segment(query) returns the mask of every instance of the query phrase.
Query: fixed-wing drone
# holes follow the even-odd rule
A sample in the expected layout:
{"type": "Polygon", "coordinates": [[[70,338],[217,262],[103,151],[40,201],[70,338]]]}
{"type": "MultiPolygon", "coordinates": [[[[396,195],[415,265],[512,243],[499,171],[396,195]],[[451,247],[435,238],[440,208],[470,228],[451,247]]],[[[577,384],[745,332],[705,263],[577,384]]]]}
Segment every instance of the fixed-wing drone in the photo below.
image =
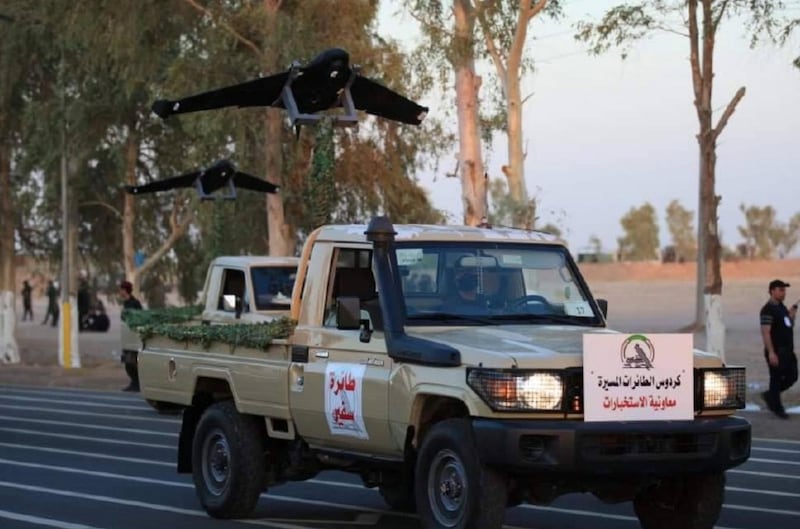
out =
{"type": "Polygon", "coordinates": [[[202,93],[176,100],[157,100],[152,108],[156,114],[165,119],[171,115],[233,106],[242,107],[268,106],[287,109],[292,126],[315,124],[322,116],[318,112],[339,107],[344,108],[344,115],[335,115],[334,123],[341,126],[357,125],[356,109],[391,120],[419,126],[429,108],[421,106],[377,82],[360,75],[358,66],[350,66],[348,53],[343,49],[333,48],[322,52],[305,66],[296,61],[286,71],[251,81],[202,93]]]}
{"type": "Polygon", "coordinates": [[[127,192],[134,195],[164,191],[176,188],[186,188],[195,187],[201,200],[213,200],[217,198],[235,200],[237,187],[239,188],[268,193],[277,193],[278,186],[260,178],[237,171],[232,163],[228,160],[222,160],[205,169],[187,173],[177,176],[137,186],[124,186],[127,192]],[[228,194],[214,195],[214,192],[226,186],[228,187],[228,194]]]}

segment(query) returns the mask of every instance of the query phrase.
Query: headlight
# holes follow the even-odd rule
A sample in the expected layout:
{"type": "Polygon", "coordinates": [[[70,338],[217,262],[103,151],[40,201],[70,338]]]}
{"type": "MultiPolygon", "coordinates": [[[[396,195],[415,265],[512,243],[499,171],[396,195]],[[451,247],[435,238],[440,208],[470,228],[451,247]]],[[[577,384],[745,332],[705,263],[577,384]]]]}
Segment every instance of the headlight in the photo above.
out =
{"type": "Polygon", "coordinates": [[[493,409],[497,411],[561,411],[564,391],[562,377],[559,372],[551,371],[527,371],[513,370],[509,371],[474,369],[470,369],[467,378],[469,386],[493,409]]]}
{"type": "Polygon", "coordinates": [[[700,376],[703,402],[702,409],[741,409],[745,407],[746,377],[744,368],[703,369],[701,378],[700,376]]]}

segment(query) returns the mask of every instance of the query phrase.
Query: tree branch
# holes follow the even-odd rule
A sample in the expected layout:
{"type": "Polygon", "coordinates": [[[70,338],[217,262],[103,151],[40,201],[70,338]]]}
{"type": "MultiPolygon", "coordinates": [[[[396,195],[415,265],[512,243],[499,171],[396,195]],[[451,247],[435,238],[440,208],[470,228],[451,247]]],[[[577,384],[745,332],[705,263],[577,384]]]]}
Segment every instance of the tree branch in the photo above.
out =
{"type": "Polygon", "coordinates": [[[100,206],[110,210],[117,218],[121,218],[122,216],[121,212],[116,208],[106,202],[100,201],[89,201],[87,202],[79,203],[78,207],[96,206],[100,206]]]}
{"type": "Polygon", "coordinates": [[[490,56],[495,66],[503,88],[504,93],[507,95],[507,73],[506,66],[503,62],[502,57],[497,45],[492,36],[491,30],[484,14],[485,5],[485,1],[480,1],[476,0],[474,8],[480,26],[485,39],[490,56]]]}
{"type": "MultiPolygon", "coordinates": [[[[546,7],[548,0],[540,0],[537,2],[531,3],[527,9],[527,20],[524,22],[528,22],[533,18],[546,7]]],[[[523,4],[530,0],[521,0],[520,5],[523,9],[523,4]]]]}
{"type": "Polygon", "coordinates": [[[191,211],[186,212],[182,220],[177,219],[179,212],[182,208],[178,206],[178,196],[173,201],[173,208],[170,217],[170,226],[171,230],[170,234],[157,250],[141,265],[137,271],[137,277],[141,277],[162,257],[173,247],[177,240],[185,234],[189,225],[193,219],[193,215],[191,211]]]}
{"type": "Polygon", "coordinates": [[[699,31],[697,21],[697,0],[689,0],[688,4],[689,16],[689,20],[690,58],[690,62],[692,74],[692,82],[695,99],[695,107],[698,113],[698,117],[700,117],[700,91],[702,83],[702,76],[700,71],[699,42],[699,31]]]}
{"type": "Polygon", "coordinates": [[[715,139],[719,137],[736,108],[741,99],[744,97],[746,91],[745,87],[740,87],[732,99],[727,106],[713,131],[713,135],[715,139]]]}
{"type": "Polygon", "coordinates": [[[254,43],[239,33],[230,25],[217,17],[208,9],[201,5],[195,0],[184,0],[184,2],[212,19],[216,23],[220,25],[224,29],[231,35],[260,56],[262,54],[262,50],[254,43]]]}
{"type": "Polygon", "coordinates": [[[729,0],[723,0],[721,4],[718,8],[717,15],[714,19],[713,24],[713,29],[715,33],[727,8],[729,4],[729,0]]]}

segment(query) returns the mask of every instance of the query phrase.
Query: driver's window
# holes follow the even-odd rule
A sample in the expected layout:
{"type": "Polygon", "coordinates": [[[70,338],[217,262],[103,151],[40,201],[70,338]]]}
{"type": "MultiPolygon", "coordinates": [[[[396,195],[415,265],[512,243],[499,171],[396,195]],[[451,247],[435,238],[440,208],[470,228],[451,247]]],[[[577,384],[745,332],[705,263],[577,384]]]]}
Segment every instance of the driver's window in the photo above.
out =
{"type": "Polygon", "coordinates": [[[223,286],[218,303],[218,309],[227,312],[236,312],[236,300],[238,299],[241,304],[243,313],[248,310],[248,304],[245,298],[246,291],[245,276],[243,270],[225,269],[222,276],[223,286]]]}

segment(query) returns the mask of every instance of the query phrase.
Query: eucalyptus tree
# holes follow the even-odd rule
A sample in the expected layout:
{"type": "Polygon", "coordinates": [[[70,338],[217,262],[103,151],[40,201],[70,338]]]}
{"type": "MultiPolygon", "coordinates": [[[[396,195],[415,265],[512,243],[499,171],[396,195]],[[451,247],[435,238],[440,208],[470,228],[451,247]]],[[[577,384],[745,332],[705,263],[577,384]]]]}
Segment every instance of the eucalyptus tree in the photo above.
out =
{"type": "Polygon", "coordinates": [[[719,138],[745,94],[745,86],[740,87],[724,105],[714,104],[713,96],[716,39],[723,21],[744,22],[743,27],[753,38],[770,26],[783,2],[767,0],[642,0],[634,2],[621,3],[609,9],[598,22],[580,22],[578,38],[589,42],[593,53],[601,53],[613,47],[622,48],[624,58],[634,42],[658,33],[668,34],[686,39],[689,56],[689,74],[692,84],[694,106],[698,122],[697,140],[699,156],[698,253],[697,300],[695,326],[699,328],[705,324],[708,350],[722,355],[724,348],[724,331],[721,302],[722,287],[721,266],[721,250],[717,210],[721,197],[716,194],[716,146],[719,138]],[[723,108],[715,121],[714,113],[716,108],[723,108]]]}

